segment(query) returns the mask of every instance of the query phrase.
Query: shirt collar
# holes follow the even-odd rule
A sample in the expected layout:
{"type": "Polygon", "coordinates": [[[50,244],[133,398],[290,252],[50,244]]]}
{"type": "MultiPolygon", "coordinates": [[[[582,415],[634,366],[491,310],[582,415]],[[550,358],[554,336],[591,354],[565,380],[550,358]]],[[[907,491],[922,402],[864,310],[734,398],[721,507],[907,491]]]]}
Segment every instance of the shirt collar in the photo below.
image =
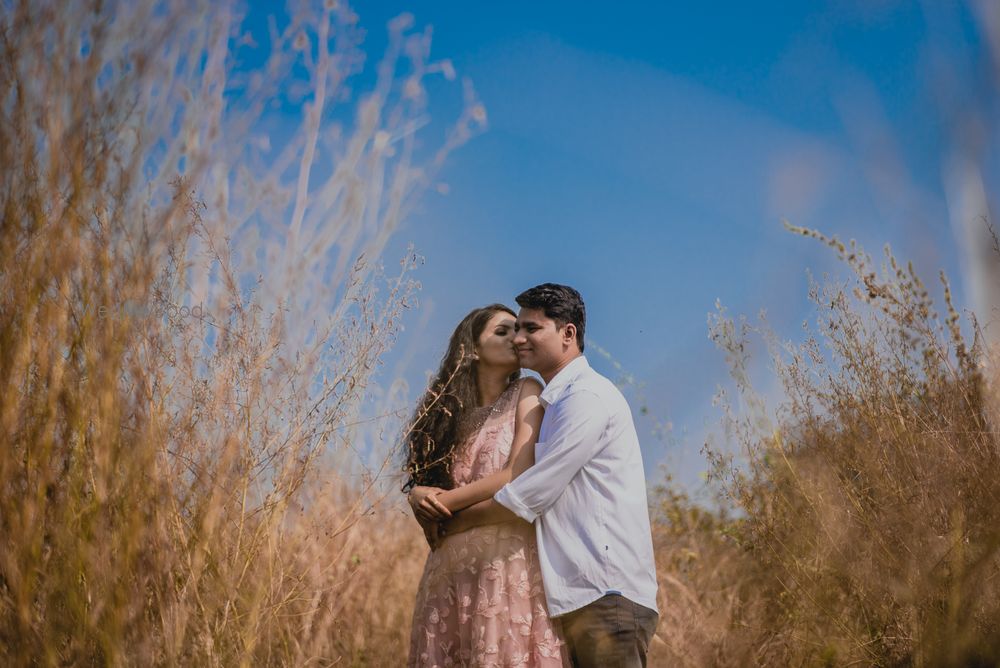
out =
{"type": "Polygon", "coordinates": [[[545,387],[539,397],[540,401],[547,407],[557,401],[568,387],[587,370],[590,368],[587,360],[582,354],[559,371],[556,375],[545,387]]]}

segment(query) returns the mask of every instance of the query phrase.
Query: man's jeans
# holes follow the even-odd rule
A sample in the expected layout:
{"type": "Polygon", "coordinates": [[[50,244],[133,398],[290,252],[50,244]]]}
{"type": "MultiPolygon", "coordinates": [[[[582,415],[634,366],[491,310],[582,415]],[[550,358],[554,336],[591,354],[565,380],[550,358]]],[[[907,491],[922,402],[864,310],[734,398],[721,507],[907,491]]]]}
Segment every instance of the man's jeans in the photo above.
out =
{"type": "Polygon", "coordinates": [[[646,666],[646,654],[658,621],[657,613],[618,594],[608,594],[594,602],[574,611],[558,617],[569,652],[572,665],[578,668],[637,668],[646,666]]]}

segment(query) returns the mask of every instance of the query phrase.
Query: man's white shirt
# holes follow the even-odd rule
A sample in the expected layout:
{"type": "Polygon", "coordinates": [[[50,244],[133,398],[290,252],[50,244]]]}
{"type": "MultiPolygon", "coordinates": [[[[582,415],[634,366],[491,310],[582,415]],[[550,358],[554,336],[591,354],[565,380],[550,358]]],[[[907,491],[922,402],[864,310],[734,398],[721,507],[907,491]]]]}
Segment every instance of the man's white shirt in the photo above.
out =
{"type": "Polygon", "coordinates": [[[657,586],[643,466],[639,444],[628,403],[614,384],[590,368],[583,355],[561,369],[539,396],[545,412],[535,449],[535,464],[496,493],[495,500],[528,522],[535,524],[543,580],[550,616],[558,616],[583,607],[612,591],[655,611],[657,586]]]}

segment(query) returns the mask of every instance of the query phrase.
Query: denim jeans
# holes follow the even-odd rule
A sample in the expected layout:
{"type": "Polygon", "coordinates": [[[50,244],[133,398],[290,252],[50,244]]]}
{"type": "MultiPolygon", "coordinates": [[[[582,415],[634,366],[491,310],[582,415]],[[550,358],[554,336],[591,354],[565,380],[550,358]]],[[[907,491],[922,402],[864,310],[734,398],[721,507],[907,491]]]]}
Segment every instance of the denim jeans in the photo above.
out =
{"type": "Polygon", "coordinates": [[[569,652],[572,665],[578,668],[637,668],[646,666],[646,654],[658,621],[657,613],[618,594],[608,594],[594,602],[574,611],[558,617],[569,652]]]}

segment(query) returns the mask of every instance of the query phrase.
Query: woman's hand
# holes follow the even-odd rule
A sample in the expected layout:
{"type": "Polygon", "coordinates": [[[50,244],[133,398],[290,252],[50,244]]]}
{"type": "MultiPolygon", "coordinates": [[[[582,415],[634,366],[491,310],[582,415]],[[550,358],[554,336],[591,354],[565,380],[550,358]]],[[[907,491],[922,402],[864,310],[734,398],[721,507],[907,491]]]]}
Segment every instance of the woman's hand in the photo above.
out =
{"type": "Polygon", "coordinates": [[[440,523],[435,521],[436,522],[421,523],[425,538],[432,551],[434,551],[439,548],[444,538],[440,523]]]}
{"type": "Polygon", "coordinates": [[[428,522],[436,523],[452,517],[452,513],[436,498],[436,494],[446,491],[440,488],[427,486],[414,486],[408,494],[408,501],[415,516],[421,523],[428,522]]]}

